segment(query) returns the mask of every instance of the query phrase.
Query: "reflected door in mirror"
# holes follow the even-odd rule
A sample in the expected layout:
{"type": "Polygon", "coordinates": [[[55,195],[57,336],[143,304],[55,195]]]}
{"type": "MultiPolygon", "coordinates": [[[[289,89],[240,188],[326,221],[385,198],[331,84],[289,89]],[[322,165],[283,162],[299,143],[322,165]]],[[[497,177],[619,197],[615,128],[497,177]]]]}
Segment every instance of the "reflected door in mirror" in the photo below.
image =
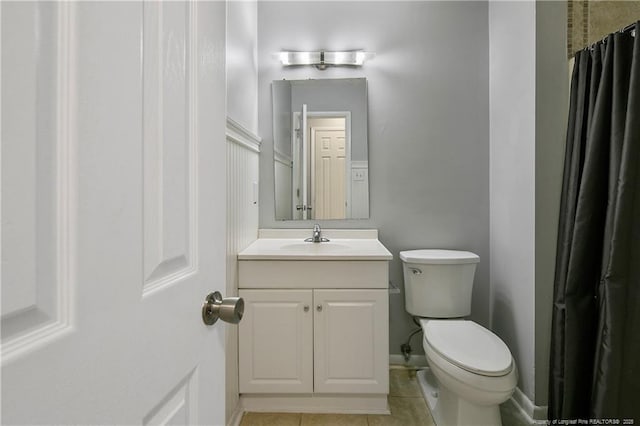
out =
{"type": "Polygon", "coordinates": [[[345,131],[344,124],[340,127],[317,127],[312,124],[310,129],[312,158],[311,190],[313,210],[311,215],[315,219],[344,219],[346,215],[346,164],[345,131]]]}

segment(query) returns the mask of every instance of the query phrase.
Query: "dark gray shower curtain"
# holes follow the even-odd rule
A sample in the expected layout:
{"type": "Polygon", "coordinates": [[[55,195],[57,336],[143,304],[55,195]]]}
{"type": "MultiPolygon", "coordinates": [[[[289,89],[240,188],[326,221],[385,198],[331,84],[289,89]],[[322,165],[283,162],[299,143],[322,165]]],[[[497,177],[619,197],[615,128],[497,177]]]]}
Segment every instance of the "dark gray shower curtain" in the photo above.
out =
{"type": "Polygon", "coordinates": [[[557,251],[550,363],[549,419],[633,419],[640,425],[640,38],[626,33],[614,33],[592,48],[577,53],[571,84],[571,95],[557,251]]]}

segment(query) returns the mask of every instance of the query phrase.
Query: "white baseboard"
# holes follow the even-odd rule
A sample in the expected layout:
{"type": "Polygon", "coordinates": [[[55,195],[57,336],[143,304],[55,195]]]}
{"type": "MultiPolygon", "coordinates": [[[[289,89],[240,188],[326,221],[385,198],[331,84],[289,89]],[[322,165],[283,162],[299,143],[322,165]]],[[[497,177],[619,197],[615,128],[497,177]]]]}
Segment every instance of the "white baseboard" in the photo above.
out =
{"type": "Polygon", "coordinates": [[[517,386],[509,401],[519,412],[526,420],[528,424],[535,424],[539,420],[546,420],[548,407],[546,406],[537,406],[531,401],[527,395],[523,393],[517,386]]]}
{"type": "Polygon", "coordinates": [[[414,367],[424,367],[428,366],[425,355],[411,355],[409,361],[407,362],[402,354],[389,354],[389,361],[393,369],[393,365],[400,365],[414,367]]]}
{"type": "Polygon", "coordinates": [[[227,419],[226,426],[239,426],[240,424],[245,410],[243,409],[242,405],[238,399],[238,402],[235,407],[229,419],[227,419]]]}

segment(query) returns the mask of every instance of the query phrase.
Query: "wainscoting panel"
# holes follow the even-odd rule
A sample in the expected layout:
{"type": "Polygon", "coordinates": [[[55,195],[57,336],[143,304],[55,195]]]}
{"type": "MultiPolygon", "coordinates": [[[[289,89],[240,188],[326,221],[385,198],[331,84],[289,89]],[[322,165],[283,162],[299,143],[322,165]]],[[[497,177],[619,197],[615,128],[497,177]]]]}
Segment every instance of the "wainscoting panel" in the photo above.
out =
{"type": "MultiPolygon", "coordinates": [[[[259,218],[258,194],[260,138],[231,119],[227,117],[227,269],[226,296],[234,296],[238,294],[237,270],[237,253],[257,239],[259,218]]],[[[238,327],[227,327],[226,343],[226,418],[230,419],[238,401],[238,327]]]]}

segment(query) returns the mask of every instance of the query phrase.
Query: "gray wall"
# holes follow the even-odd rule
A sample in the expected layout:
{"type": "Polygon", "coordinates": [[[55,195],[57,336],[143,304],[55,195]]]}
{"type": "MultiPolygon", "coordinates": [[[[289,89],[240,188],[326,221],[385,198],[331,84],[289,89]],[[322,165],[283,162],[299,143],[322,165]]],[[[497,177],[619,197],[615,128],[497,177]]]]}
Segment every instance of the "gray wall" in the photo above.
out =
{"type": "Polygon", "coordinates": [[[490,303],[492,328],[510,347],[519,369],[519,388],[537,406],[533,415],[542,420],[548,399],[549,343],[557,230],[568,99],[568,77],[566,55],[566,3],[561,1],[511,2],[495,1],[489,5],[490,50],[491,155],[490,178],[491,203],[490,210],[491,232],[491,292],[490,303]]]}
{"type": "MultiPolygon", "coordinates": [[[[379,228],[381,241],[392,251],[394,258],[390,265],[390,280],[402,286],[402,269],[398,254],[400,250],[420,248],[443,248],[471,250],[482,258],[476,273],[471,317],[487,327],[489,322],[489,63],[488,6],[485,2],[258,2],[259,133],[264,139],[260,168],[260,226],[264,228],[285,227],[311,227],[313,223],[275,221],[271,104],[271,81],[278,79],[335,78],[366,77],[368,82],[369,116],[370,220],[321,221],[323,227],[379,228]],[[321,72],[310,67],[284,69],[273,54],[281,50],[321,50],[363,49],[376,52],[376,57],[360,69],[333,68],[321,72]]],[[[414,326],[404,308],[404,294],[390,296],[390,353],[400,353],[399,347],[414,326]]],[[[415,353],[423,353],[420,339],[414,338],[413,345],[415,353]]]]}
{"type": "Polygon", "coordinates": [[[536,1],[536,101],[535,200],[535,235],[536,239],[535,256],[535,392],[534,403],[539,406],[547,405],[548,389],[550,337],[557,234],[560,204],[569,96],[569,80],[568,63],[566,58],[567,10],[566,1],[536,1]]]}
{"type": "Polygon", "coordinates": [[[272,98],[273,102],[272,115],[272,120],[273,132],[269,139],[271,140],[275,151],[290,158],[293,156],[292,145],[292,89],[291,84],[283,82],[274,82],[272,85],[272,98]]]}
{"type": "Polygon", "coordinates": [[[257,101],[258,91],[257,68],[257,5],[255,0],[246,1],[229,1],[226,5],[227,20],[226,31],[227,35],[226,42],[227,108],[227,116],[231,118],[252,132],[257,133],[258,129],[258,116],[257,101]]]}
{"type": "Polygon", "coordinates": [[[490,209],[491,231],[490,235],[491,259],[490,271],[491,287],[490,307],[492,328],[509,346],[519,370],[519,388],[532,400],[534,392],[534,363],[535,343],[534,338],[535,302],[534,298],[535,202],[535,93],[536,89],[535,72],[535,51],[536,19],[534,2],[489,2],[490,51],[490,102],[491,106],[490,173],[491,204],[490,209]]]}

